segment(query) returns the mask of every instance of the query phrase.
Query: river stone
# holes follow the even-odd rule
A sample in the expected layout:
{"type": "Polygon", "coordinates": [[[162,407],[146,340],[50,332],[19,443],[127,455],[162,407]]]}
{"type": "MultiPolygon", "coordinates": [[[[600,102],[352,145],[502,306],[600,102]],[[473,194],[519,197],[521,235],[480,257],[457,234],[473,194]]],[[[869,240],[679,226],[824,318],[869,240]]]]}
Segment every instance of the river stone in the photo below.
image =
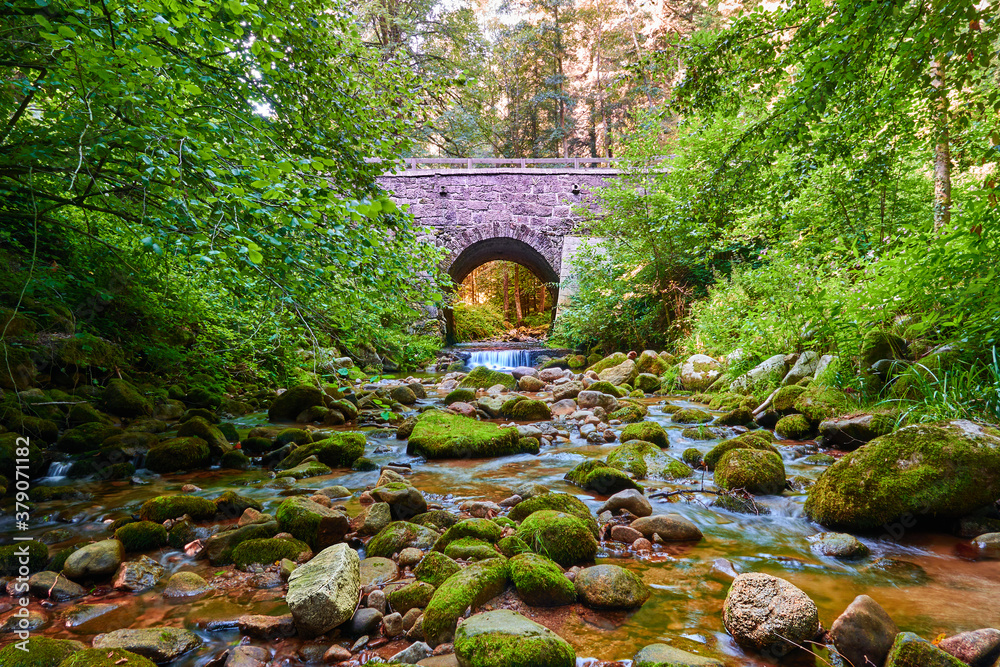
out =
{"type": "Polygon", "coordinates": [[[123,605],[108,603],[99,603],[97,604],[82,604],[73,606],[64,613],[63,617],[66,627],[71,628],[78,627],[118,609],[123,605]]]}
{"type": "Polygon", "coordinates": [[[395,521],[388,525],[369,541],[366,547],[366,553],[370,556],[391,557],[406,548],[417,548],[425,551],[431,549],[439,537],[438,533],[428,527],[406,521],[395,521]]]}
{"type": "Polygon", "coordinates": [[[265,667],[270,660],[271,655],[269,650],[263,647],[246,645],[242,645],[231,648],[225,663],[224,667],[265,667]]]}
{"type": "Polygon", "coordinates": [[[867,595],[859,595],[834,622],[830,630],[830,636],[840,655],[854,665],[883,665],[888,654],[899,631],[897,626],[890,616],[877,602],[867,595]]]}
{"type": "Polygon", "coordinates": [[[929,642],[910,632],[901,632],[896,637],[885,663],[885,667],[968,667],[965,663],[929,642]]]}
{"type": "Polygon", "coordinates": [[[520,553],[509,560],[509,574],[520,598],[527,604],[533,606],[558,606],[576,602],[576,593],[573,584],[555,562],[543,555],[531,553],[520,553]]]}
{"type": "Polygon", "coordinates": [[[680,379],[684,389],[690,391],[704,391],[718,378],[722,371],[722,365],[714,358],[701,354],[696,354],[688,358],[681,366],[680,379]]]}
{"type": "Polygon", "coordinates": [[[370,491],[371,496],[377,501],[389,504],[391,518],[396,521],[404,521],[427,511],[427,503],[422,493],[414,487],[405,482],[395,482],[382,486],[378,486],[370,491]]]}
{"type": "Polygon", "coordinates": [[[895,425],[895,419],[887,415],[876,415],[866,414],[850,417],[838,417],[822,421],[818,428],[823,447],[830,447],[844,451],[852,451],[864,444],[878,437],[891,433],[895,425]]]}
{"type": "Polygon", "coordinates": [[[846,560],[852,560],[864,558],[870,554],[870,549],[851,534],[828,532],[808,537],[812,550],[821,555],[846,560]]]}
{"type": "Polygon", "coordinates": [[[642,606],[651,595],[639,576],[619,566],[607,564],[602,564],[580,570],[575,576],[574,585],[578,596],[585,605],[598,609],[634,609],[642,606]]]}
{"type": "Polygon", "coordinates": [[[384,502],[378,502],[363,508],[359,514],[351,520],[351,527],[354,532],[361,536],[375,535],[389,524],[392,520],[390,506],[384,502]]]}
{"type": "Polygon", "coordinates": [[[286,600],[300,635],[307,638],[325,633],[347,621],[352,617],[359,599],[360,589],[360,560],[357,553],[346,544],[337,544],[325,549],[308,562],[295,569],[289,577],[286,600]]]}
{"type": "Polygon", "coordinates": [[[29,591],[35,597],[57,601],[64,601],[80,597],[87,593],[86,589],[63,576],[51,571],[43,571],[31,575],[28,581],[29,591]]]}
{"type": "Polygon", "coordinates": [[[748,573],[737,576],[730,588],[724,604],[723,619],[726,629],[741,646],[781,657],[794,648],[793,642],[800,645],[814,639],[819,630],[818,608],[805,593],[787,581],[773,576],[761,573],[748,573]]]}
{"type": "Polygon", "coordinates": [[[637,374],[635,362],[627,358],[625,361],[618,365],[601,371],[598,376],[601,381],[605,381],[617,386],[624,384],[631,384],[635,379],[637,374]]]}
{"type": "Polygon", "coordinates": [[[350,621],[348,628],[350,636],[357,637],[376,634],[379,626],[382,622],[383,617],[383,613],[373,608],[359,608],[353,615],[350,621]]]}
{"type": "Polygon", "coordinates": [[[636,517],[646,517],[652,515],[652,508],[648,499],[640,492],[634,489],[626,489],[611,496],[598,510],[598,514],[608,511],[615,513],[624,510],[629,512],[636,517]]]}
{"type": "Polygon", "coordinates": [[[115,575],[112,586],[117,590],[129,591],[134,593],[154,587],[166,571],[158,562],[147,556],[142,556],[136,561],[126,562],[121,564],[115,575]]]}
{"type": "Polygon", "coordinates": [[[417,641],[389,658],[389,663],[408,664],[421,664],[421,661],[431,656],[434,650],[427,644],[421,641],[417,641]]]}
{"type": "Polygon", "coordinates": [[[464,621],[456,630],[454,645],[459,667],[574,667],[576,663],[575,653],[568,643],[546,627],[542,626],[515,612],[501,609],[475,615],[464,621]]]}
{"type": "Polygon", "coordinates": [[[557,402],[568,399],[576,399],[577,397],[584,389],[583,383],[579,381],[572,381],[556,386],[553,390],[553,400],[557,402]]]}
{"type": "Polygon", "coordinates": [[[123,561],[125,554],[124,547],[121,542],[115,539],[108,539],[86,545],[73,553],[66,559],[63,569],[64,574],[71,579],[84,579],[98,577],[115,573],[123,561]]]}
{"type": "Polygon", "coordinates": [[[980,556],[986,558],[1000,558],[1000,533],[993,532],[981,535],[975,538],[972,543],[974,547],[978,550],[980,556]]]}
{"type": "Polygon", "coordinates": [[[280,529],[291,534],[296,538],[306,543],[314,550],[320,550],[341,541],[350,530],[350,519],[346,513],[327,507],[304,496],[294,496],[284,500],[275,513],[280,529]]]}
{"type": "Polygon", "coordinates": [[[149,659],[157,663],[169,663],[186,653],[201,646],[203,642],[197,635],[185,629],[166,627],[131,629],[121,629],[95,636],[92,643],[94,648],[103,649],[120,648],[149,659]]]}
{"type": "Polygon", "coordinates": [[[269,615],[247,614],[237,619],[237,626],[241,634],[259,639],[270,640],[293,636],[296,632],[296,627],[290,615],[273,616],[269,615]]]}
{"type": "Polygon", "coordinates": [[[588,410],[600,407],[609,413],[618,409],[618,401],[614,396],[596,391],[586,390],[579,393],[577,397],[577,403],[580,409],[588,410]]]}
{"type": "Polygon", "coordinates": [[[208,583],[205,579],[196,573],[192,572],[182,571],[172,575],[168,581],[162,596],[169,598],[180,598],[200,595],[208,591],[209,588],[208,583]]]}
{"type": "MultiPolygon", "coordinates": [[[[234,548],[244,541],[251,539],[271,538],[279,532],[279,523],[269,518],[266,520],[235,528],[231,530],[224,530],[211,536],[204,540],[204,552],[213,566],[231,564],[231,553],[234,548]]],[[[263,514],[261,518],[271,516],[263,514]]]]}
{"type": "Polygon", "coordinates": [[[938,643],[938,648],[963,661],[971,667],[993,667],[1000,658],[1000,631],[991,627],[977,630],[966,632],[947,638],[938,643]]]}
{"type": "Polygon", "coordinates": [[[633,667],[723,667],[722,663],[717,660],[701,656],[678,649],[665,644],[653,644],[643,648],[633,657],[633,667]]]}
{"type": "Polygon", "coordinates": [[[964,420],[909,426],[874,440],[831,465],[809,490],[805,511],[810,518],[826,526],[854,532],[881,530],[905,518],[912,523],[921,519],[952,519],[961,517],[992,503],[1000,496],[1000,430],[964,420]]]}
{"type": "Polygon", "coordinates": [[[651,540],[657,535],[661,541],[667,542],[676,541],[700,541],[703,537],[702,532],[693,522],[678,514],[663,514],[638,518],[630,524],[631,528],[638,530],[645,537],[651,540]]]}
{"type": "Polygon", "coordinates": [[[785,486],[786,474],[782,458],[771,451],[755,449],[733,449],[722,456],[716,465],[714,473],[715,483],[719,488],[730,491],[742,489],[754,495],[780,495],[785,486]]]}
{"type": "Polygon", "coordinates": [[[303,411],[311,407],[323,404],[324,395],[317,387],[305,385],[299,385],[284,392],[275,399],[268,410],[268,422],[292,421],[303,411]]]}

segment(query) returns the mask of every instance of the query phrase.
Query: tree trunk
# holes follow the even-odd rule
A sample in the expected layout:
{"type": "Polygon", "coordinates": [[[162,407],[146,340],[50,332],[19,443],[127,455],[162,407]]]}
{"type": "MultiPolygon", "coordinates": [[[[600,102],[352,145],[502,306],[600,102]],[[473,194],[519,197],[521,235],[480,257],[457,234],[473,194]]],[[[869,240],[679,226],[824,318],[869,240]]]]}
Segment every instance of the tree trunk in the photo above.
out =
{"type": "Polygon", "coordinates": [[[942,229],[950,224],[951,192],[951,167],[949,133],[948,102],[945,65],[943,53],[932,64],[933,77],[932,85],[935,90],[934,109],[934,120],[936,137],[935,148],[934,178],[935,194],[934,217],[934,231],[942,229]]]}
{"type": "Polygon", "coordinates": [[[504,320],[508,319],[509,310],[510,306],[509,301],[509,283],[508,270],[506,266],[504,266],[503,285],[504,309],[504,320]]]}
{"type": "Polygon", "coordinates": [[[517,324],[519,327],[522,323],[523,319],[521,297],[521,290],[519,269],[519,265],[515,265],[514,282],[515,291],[514,292],[514,299],[516,312],[517,324]]]}
{"type": "Polygon", "coordinates": [[[478,303],[476,293],[476,274],[477,270],[472,271],[471,278],[471,287],[472,297],[471,301],[474,305],[478,303]]]}
{"type": "Polygon", "coordinates": [[[547,286],[543,283],[541,286],[539,298],[540,304],[539,308],[539,312],[545,312],[546,308],[546,300],[547,286]]]}

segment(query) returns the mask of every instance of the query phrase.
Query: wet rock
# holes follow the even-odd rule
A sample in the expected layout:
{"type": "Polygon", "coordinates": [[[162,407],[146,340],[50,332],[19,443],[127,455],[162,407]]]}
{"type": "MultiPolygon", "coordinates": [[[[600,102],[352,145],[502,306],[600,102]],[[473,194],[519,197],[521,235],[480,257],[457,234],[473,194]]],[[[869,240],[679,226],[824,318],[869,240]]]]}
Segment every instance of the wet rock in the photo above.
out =
{"type": "MultiPolygon", "coordinates": [[[[366,604],[369,609],[375,610],[384,615],[387,609],[387,601],[385,593],[379,589],[375,589],[368,594],[366,604]]],[[[362,583],[363,588],[366,586],[362,583]]]]}
{"type": "Polygon", "coordinates": [[[888,415],[875,415],[868,414],[850,417],[840,417],[822,421],[819,426],[819,434],[822,439],[822,445],[844,451],[852,451],[864,444],[878,437],[891,433],[895,425],[895,419],[888,415]]]}
{"type": "Polygon", "coordinates": [[[910,632],[901,632],[896,637],[885,663],[885,667],[966,667],[965,663],[929,642],[910,632]]]}
{"type": "Polygon", "coordinates": [[[375,535],[389,524],[392,520],[391,512],[388,503],[382,502],[378,502],[363,508],[361,512],[351,520],[351,529],[355,532],[362,536],[375,535]]]}
{"type": "Polygon", "coordinates": [[[324,655],[324,662],[329,665],[347,661],[351,659],[352,655],[351,651],[347,648],[336,645],[332,645],[324,655]]]}
{"type": "Polygon", "coordinates": [[[778,495],[784,490],[786,478],[783,461],[779,455],[769,451],[753,449],[735,449],[725,454],[718,462],[715,469],[715,484],[722,489],[732,491],[741,489],[753,494],[778,495]]]}
{"type": "Polygon", "coordinates": [[[577,403],[580,409],[587,410],[594,409],[599,407],[609,413],[618,409],[618,401],[614,396],[596,391],[587,390],[579,393],[577,397],[577,403]]]}
{"type": "Polygon", "coordinates": [[[423,613],[422,609],[412,608],[404,614],[402,619],[403,627],[406,631],[411,630],[423,613]]]}
{"type": "Polygon", "coordinates": [[[972,544],[982,558],[1000,558],[1000,533],[989,533],[979,536],[973,540],[972,544]]]}
{"type": "Polygon", "coordinates": [[[238,627],[241,634],[260,639],[269,640],[293,636],[297,629],[290,615],[275,616],[261,615],[243,615],[238,620],[238,627]]]}
{"type": "Polygon", "coordinates": [[[203,594],[209,590],[209,586],[206,580],[199,575],[193,572],[177,572],[170,577],[162,596],[169,598],[176,598],[191,597],[203,594]]]}
{"type": "Polygon", "coordinates": [[[795,648],[792,642],[800,645],[813,639],[819,631],[818,608],[805,593],[785,580],[762,573],[740,574],[734,581],[728,592],[723,611],[723,621],[727,630],[741,646],[777,656],[783,656],[795,648]]]}
{"type": "Polygon", "coordinates": [[[65,625],[69,628],[75,628],[114,611],[120,608],[119,604],[101,603],[99,604],[85,604],[77,605],[67,610],[64,616],[65,625]]]}
{"type": "Polygon", "coordinates": [[[63,601],[81,597],[87,593],[86,589],[63,576],[51,571],[43,571],[31,575],[28,581],[29,591],[35,597],[57,601],[63,601]]]}
{"type": "Polygon", "coordinates": [[[598,609],[634,609],[642,606],[649,597],[649,591],[638,576],[630,571],[615,565],[604,564],[584,569],[577,573],[574,583],[577,594],[582,602],[587,606],[598,609]]]}
{"type": "Polygon", "coordinates": [[[395,589],[388,593],[387,598],[392,609],[400,614],[404,614],[414,608],[423,609],[428,604],[434,593],[435,587],[425,582],[416,581],[395,589]]]}
{"type": "Polygon", "coordinates": [[[738,575],[732,562],[723,558],[718,558],[713,561],[712,571],[728,579],[735,579],[738,575]]]}
{"type": "Polygon", "coordinates": [[[637,373],[635,362],[627,358],[624,362],[615,366],[603,370],[598,373],[599,380],[604,381],[616,386],[624,384],[630,384],[636,379],[637,373]]]}
{"type": "Polygon", "coordinates": [[[888,654],[899,631],[895,623],[888,614],[877,602],[867,595],[859,595],[834,622],[830,630],[830,637],[841,656],[854,665],[883,665],[888,654]]]}
{"type": "Polygon", "coordinates": [[[599,459],[590,459],[577,465],[565,475],[564,479],[585,489],[594,491],[598,493],[610,495],[629,488],[641,491],[642,487],[632,480],[626,472],[611,466],[599,459]]]}
{"type": "Polygon", "coordinates": [[[576,601],[577,595],[572,582],[567,579],[558,565],[550,559],[539,554],[525,553],[513,557],[509,562],[510,577],[516,588],[519,597],[527,604],[534,606],[556,606],[570,604],[576,601]]]}
{"type": "Polygon", "coordinates": [[[438,589],[425,610],[423,617],[423,631],[427,642],[433,646],[451,641],[458,621],[470,607],[474,608],[484,603],[502,592],[507,584],[507,561],[502,558],[492,558],[468,566],[446,580],[438,589]]]}
{"type": "Polygon", "coordinates": [[[397,612],[386,615],[383,619],[383,628],[385,636],[390,637],[396,637],[402,635],[404,632],[401,614],[397,612]]]}
{"type": "Polygon", "coordinates": [[[229,652],[224,667],[265,667],[271,658],[270,653],[266,648],[256,646],[245,645],[233,647],[229,652]]]}
{"type": "Polygon", "coordinates": [[[0,618],[0,636],[20,631],[31,632],[44,628],[48,623],[48,616],[43,612],[36,610],[29,610],[26,616],[21,616],[19,611],[10,612],[0,618]]]}
{"type": "Polygon", "coordinates": [[[720,661],[691,653],[663,644],[654,644],[642,648],[633,658],[633,667],[724,667],[720,661]]]}
{"type": "Polygon", "coordinates": [[[513,507],[519,503],[523,500],[519,495],[515,494],[502,500],[498,503],[500,507],[504,508],[508,508],[513,507]]]}
{"type": "Polygon", "coordinates": [[[314,406],[323,405],[323,393],[316,387],[305,385],[299,385],[284,392],[275,399],[268,410],[268,421],[272,422],[291,421],[306,409],[314,406]]]}
{"type": "Polygon", "coordinates": [[[122,590],[136,593],[154,587],[166,571],[158,562],[147,556],[142,556],[136,561],[126,562],[121,564],[114,577],[112,585],[116,590],[122,590]]]}
{"type": "Polygon", "coordinates": [[[224,530],[209,537],[204,542],[205,554],[212,565],[224,565],[232,562],[232,552],[242,542],[252,539],[262,539],[274,537],[279,531],[279,524],[275,521],[266,521],[228,530],[224,530]]]}
{"type": "Polygon", "coordinates": [[[283,501],[276,512],[279,528],[310,546],[314,550],[320,550],[338,542],[350,531],[350,520],[345,512],[325,507],[303,496],[294,496],[283,501]]]}
{"type": "Polygon", "coordinates": [[[652,515],[652,508],[648,499],[641,493],[634,489],[626,489],[613,495],[602,505],[598,511],[599,514],[606,511],[610,511],[617,514],[623,510],[627,511],[637,517],[644,517],[652,515]]]}
{"type": "Polygon", "coordinates": [[[474,665],[530,665],[534,667],[574,667],[576,660],[575,653],[568,643],[550,630],[514,612],[506,610],[495,610],[472,616],[459,626],[455,636],[455,654],[461,667],[470,667],[474,665]]]}
{"type": "Polygon", "coordinates": [[[651,442],[633,439],[608,452],[606,460],[609,465],[629,473],[638,479],[675,479],[689,477],[692,473],[692,469],[684,463],[662,452],[660,448],[651,442]]]}
{"type": "Polygon", "coordinates": [[[383,620],[383,613],[378,610],[371,608],[359,608],[353,615],[348,626],[348,630],[351,636],[374,635],[377,631],[383,620]]]}
{"type": "Polygon", "coordinates": [[[203,642],[196,634],[184,629],[166,627],[137,629],[120,629],[93,637],[93,648],[106,649],[120,648],[149,659],[157,663],[170,663],[182,655],[201,646],[203,642]]]}
{"type": "Polygon", "coordinates": [[[564,567],[568,567],[578,563],[591,561],[596,555],[598,544],[587,524],[576,515],[552,510],[541,510],[533,513],[523,520],[517,531],[517,536],[527,544],[534,545],[535,550],[542,552],[564,567]]]}
{"type": "Polygon", "coordinates": [[[545,382],[536,377],[530,376],[523,376],[518,381],[518,389],[527,392],[538,392],[545,388],[545,382]]]}
{"type": "Polygon", "coordinates": [[[424,556],[424,552],[422,550],[410,547],[402,550],[399,554],[398,561],[400,567],[412,567],[418,564],[424,556]]]}
{"type": "Polygon", "coordinates": [[[434,410],[430,410],[423,413],[418,420],[408,442],[407,453],[421,455],[429,459],[450,458],[489,458],[528,452],[537,454],[537,442],[535,447],[522,443],[515,428],[500,428],[495,424],[471,419],[434,410]]]}
{"type": "Polygon", "coordinates": [[[337,544],[322,551],[307,563],[297,568],[289,578],[289,586],[286,600],[300,634],[307,637],[322,634],[342,624],[351,618],[358,602],[360,591],[359,559],[357,553],[345,544],[337,544]]]}
{"type": "Polygon", "coordinates": [[[576,381],[571,381],[553,388],[553,400],[557,402],[569,399],[574,399],[578,396],[580,392],[584,391],[584,386],[582,382],[576,381]]]}
{"type": "Polygon", "coordinates": [[[642,533],[635,529],[628,526],[616,525],[611,527],[610,535],[611,539],[618,542],[621,542],[632,545],[635,541],[643,538],[642,533]]]}
{"type": "Polygon", "coordinates": [[[433,652],[432,648],[427,644],[423,642],[415,642],[408,647],[389,658],[389,663],[410,664],[416,664],[420,661],[431,656],[433,652]]]}
{"type": "Polygon", "coordinates": [[[945,639],[938,643],[938,648],[959,659],[971,667],[992,667],[1000,658],[1000,630],[992,628],[986,628],[973,631],[965,632],[945,639]]]}
{"type": "Polygon", "coordinates": [[[841,533],[831,533],[822,533],[808,538],[813,551],[821,555],[846,560],[854,560],[864,558],[870,554],[869,548],[852,535],[841,533]]]}
{"type": "Polygon", "coordinates": [[[116,572],[124,559],[125,549],[120,541],[113,539],[109,539],[89,544],[82,547],[67,558],[63,568],[65,575],[71,579],[80,580],[110,575],[116,572]]]}
{"type": "Polygon", "coordinates": [[[388,525],[373,538],[367,545],[366,550],[369,556],[390,557],[404,549],[410,547],[425,550],[431,549],[439,537],[438,533],[422,525],[406,521],[396,521],[388,525]]]}
{"type": "Polygon", "coordinates": [[[780,380],[787,374],[789,362],[785,354],[777,354],[765,360],[743,375],[737,378],[730,385],[730,391],[737,393],[748,393],[753,391],[758,385],[766,383],[771,380],[780,380]]]}
{"type": "Polygon", "coordinates": [[[414,570],[414,574],[418,580],[426,582],[436,587],[440,585],[450,576],[462,568],[452,559],[439,552],[430,552],[424,557],[414,570]]]}
{"type": "Polygon", "coordinates": [[[632,522],[629,526],[638,531],[645,537],[650,540],[657,536],[663,542],[681,541],[698,541],[704,538],[699,528],[689,520],[678,514],[665,514],[639,518],[632,522]]]}

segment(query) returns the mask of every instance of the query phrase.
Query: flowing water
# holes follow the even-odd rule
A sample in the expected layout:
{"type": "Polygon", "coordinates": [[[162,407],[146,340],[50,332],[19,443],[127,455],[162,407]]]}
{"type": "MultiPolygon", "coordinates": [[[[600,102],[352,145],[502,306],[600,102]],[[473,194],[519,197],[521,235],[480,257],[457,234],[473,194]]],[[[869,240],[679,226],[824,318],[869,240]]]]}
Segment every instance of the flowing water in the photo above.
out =
{"type": "MultiPolygon", "coordinates": [[[[723,657],[729,665],[770,665],[760,658],[744,653],[727,635],[722,624],[722,606],[730,580],[714,568],[715,559],[729,559],[739,572],[761,571],[785,578],[804,590],[818,605],[823,626],[828,627],[857,594],[867,593],[884,606],[902,630],[914,631],[926,638],[1000,624],[1000,561],[970,561],[961,556],[962,539],[914,530],[901,535],[865,538],[872,557],[852,563],[814,555],[806,538],[822,530],[803,517],[804,491],[759,500],[771,513],[745,516],[710,507],[712,494],[694,492],[691,496],[652,500],[654,513],[677,512],[695,522],[706,537],[696,545],[656,545],[652,554],[643,557],[617,552],[604,543],[597,561],[620,564],[640,574],[653,593],[646,605],[632,613],[590,611],[580,606],[551,609],[526,608],[525,613],[558,632],[574,646],[583,666],[590,660],[628,660],[641,646],[662,641],[695,652],[723,657]]],[[[137,596],[118,593],[102,585],[80,603],[116,603],[115,610],[78,625],[66,615],[75,603],[60,603],[44,610],[51,622],[41,633],[89,641],[97,633],[124,627],[183,626],[200,633],[209,647],[174,664],[199,667],[240,638],[236,629],[208,632],[207,623],[231,620],[247,613],[279,615],[287,612],[281,589],[256,590],[246,585],[246,575],[235,576],[231,567],[212,567],[177,550],[164,549],[150,555],[172,572],[191,569],[213,582],[214,591],[200,598],[173,602],[163,599],[160,587],[137,596]]],[[[618,443],[591,446],[574,431],[536,456],[522,455],[489,460],[427,461],[406,455],[406,445],[384,430],[370,430],[366,455],[380,464],[407,462],[414,468],[408,480],[429,499],[451,509],[468,499],[502,500],[514,485],[529,481],[578,496],[595,512],[605,498],[563,482],[563,475],[582,460],[603,456],[618,443]],[[378,454],[371,453],[379,444],[389,449],[378,454]]],[[[296,492],[276,487],[267,471],[210,470],[181,475],[141,475],[143,483],[74,483],[93,496],[89,500],[51,502],[38,505],[33,514],[35,536],[60,527],[68,532],[52,549],[108,536],[102,521],[134,513],[142,500],[164,493],[178,493],[184,483],[196,484],[209,499],[228,487],[260,500],[271,513],[284,495],[341,483],[356,492],[376,482],[378,472],[343,472],[298,482],[296,492]]],[[[661,410],[659,399],[650,401],[650,418],[668,429],[674,456],[690,446],[706,452],[718,441],[689,441],[661,410]]],[[[788,478],[814,479],[824,468],[805,464],[803,453],[787,443],[783,449],[788,478]]],[[[648,491],[711,488],[710,474],[704,479],[699,474],[682,483],[645,482],[648,491]]],[[[297,664],[279,658],[292,655],[299,643],[294,639],[269,643],[277,655],[273,664],[297,664]]],[[[241,432],[266,422],[266,415],[251,415],[236,422],[241,432]]],[[[55,478],[64,471],[54,467],[42,483],[66,483],[55,478]]],[[[824,664],[818,659],[801,657],[782,664],[824,664]]],[[[381,650],[385,657],[405,646],[397,642],[381,650]]],[[[352,516],[360,507],[355,497],[346,503],[352,516]]],[[[13,527],[6,516],[0,524],[5,533],[13,527]]],[[[682,406],[694,405],[682,399],[665,399],[682,406]]],[[[8,599],[0,597],[0,608],[11,608],[8,599]]],[[[416,405],[436,403],[432,397],[416,405]]]]}
{"type": "Polygon", "coordinates": [[[515,368],[535,365],[540,356],[558,357],[568,353],[568,350],[551,349],[542,347],[537,343],[531,343],[510,342],[508,343],[467,343],[454,346],[450,351],[458,353],[462,357],[469,368],[484,366],[490,369],[508,371],[515,368]]]}

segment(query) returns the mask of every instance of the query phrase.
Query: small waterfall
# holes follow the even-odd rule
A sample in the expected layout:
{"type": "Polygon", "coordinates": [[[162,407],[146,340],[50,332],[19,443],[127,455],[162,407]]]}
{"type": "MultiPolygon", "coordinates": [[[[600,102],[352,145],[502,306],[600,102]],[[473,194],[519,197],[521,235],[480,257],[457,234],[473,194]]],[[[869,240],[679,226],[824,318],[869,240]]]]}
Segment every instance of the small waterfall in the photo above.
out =
{"type": "Polygon", "coordinates": [[[51,479],[54,478],[59,479],[65,477],[72,466],[72,462],[60,461],[53,461],[50,465],[50,467],[47,473],[46,477],[51,479]]]}
{"type": "Polygon", "coordinates": [[[472,351],[467,365],[472,368],[479,366],[484,366],[493,370],[507,370],[521,366],[531,366],[531,355],[528,349],[490,349],[472,351]]]}

